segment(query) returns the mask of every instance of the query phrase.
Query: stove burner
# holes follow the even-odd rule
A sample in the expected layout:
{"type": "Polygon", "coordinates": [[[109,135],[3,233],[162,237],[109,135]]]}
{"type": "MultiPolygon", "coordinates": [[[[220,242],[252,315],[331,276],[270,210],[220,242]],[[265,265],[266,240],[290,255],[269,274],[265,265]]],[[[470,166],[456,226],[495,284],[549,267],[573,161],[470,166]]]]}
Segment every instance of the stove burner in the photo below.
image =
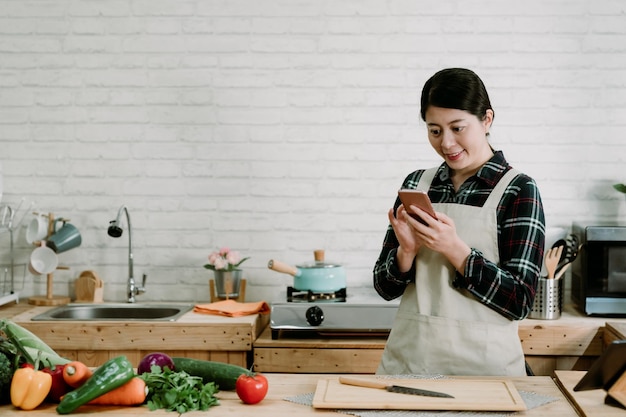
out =
{"type": "Polygon", "coordinates": [[[347,296],[345,287],[333,292],[320,293],[309,290],[302,291],[294,289],[290,285],[287,289],[287,301],[290,302],[345,302],[347,296]]]}

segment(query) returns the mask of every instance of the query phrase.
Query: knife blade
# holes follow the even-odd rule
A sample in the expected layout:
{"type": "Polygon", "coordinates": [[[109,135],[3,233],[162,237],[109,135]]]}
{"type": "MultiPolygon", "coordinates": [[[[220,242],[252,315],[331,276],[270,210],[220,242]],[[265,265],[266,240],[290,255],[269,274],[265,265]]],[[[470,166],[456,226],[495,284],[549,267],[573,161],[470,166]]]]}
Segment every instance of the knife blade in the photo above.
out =
{"type": "Polygon", "coordinates": [[[395,385],[382,380],[375,380],[344,376],[339,376],[339,382],[343,384],[363,387],[380,389],[384,389],[390,392],[433,397],[446,398],[454,398],[454,396],[446,393],[410,387],[395,385]]]}

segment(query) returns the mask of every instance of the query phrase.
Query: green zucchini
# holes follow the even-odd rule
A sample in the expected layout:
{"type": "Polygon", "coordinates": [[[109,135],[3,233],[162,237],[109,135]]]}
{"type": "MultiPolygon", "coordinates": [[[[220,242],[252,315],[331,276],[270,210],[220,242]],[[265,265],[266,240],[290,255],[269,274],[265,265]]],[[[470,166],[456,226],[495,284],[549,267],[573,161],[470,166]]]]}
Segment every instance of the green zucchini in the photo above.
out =
{"type": "Polygon", "coordinates": [[[79,407],[108,392],[123,385],[135,376],[134,368],[126,356],[118,356],[107,361],[93,372],[93,375],[82,385],[78,388],[64,395],[56,410],[60,414],[67,414],[72,412],[79,407]]]}
{"type": "Polygon", "coordinates": [[[25,359],[29,364],[34,364],[37,357],[40,357],[40,361],[49,367],[66,364],[69,360],[60,356],[48,345],[44,341],[27,329],[8,319],[0,319],[0,331],[6,334],[8,340],[25,359]]]}
{"type": "Polygon", "coordinates": [[[219,362],[180,357],[172,357],[176,371],[184,371],[193,376],[197,376],[202,378],[204,383],[214,382],[220,390],[227,391],[235,389],[236,381],[239,376],[243,374],[249,375],[253,375],[253,372],[245,368],[236,365],[219,362]]]}

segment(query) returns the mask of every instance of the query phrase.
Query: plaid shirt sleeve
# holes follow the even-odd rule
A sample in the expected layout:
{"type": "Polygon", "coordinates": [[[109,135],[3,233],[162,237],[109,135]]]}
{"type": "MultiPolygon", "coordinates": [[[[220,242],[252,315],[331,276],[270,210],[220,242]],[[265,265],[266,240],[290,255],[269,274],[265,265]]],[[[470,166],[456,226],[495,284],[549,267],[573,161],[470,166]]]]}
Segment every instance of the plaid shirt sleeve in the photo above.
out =
{"type": "MultiPolygon", "coordinates": [[[[536,183],[528,176],[520,174],[508,186],[498,206],[498,239],[500,260],[498,264],[485,258],[481,252],[473,248],[466,262],[464,274],[457,273],[454,283],[455,287],[467,289],[481,302],[511,320],[521,320],[528,315],[533,304],[538,278],[540,273],[544,247],[545,221],[541,198],[536,183]]],[[[383,299],[390,300],[401,296],[407,284],[415,279],[415,268],[401,275],[395,260],[396,251],[399,244],[390,225],[386,232],[382,249],[373,271],[374,288],[383,299]]],[[[484,192],[475,194],[462,203],[482,206],[487,197],[484,192]]],[[[405,179],[405,184],[416,184],[423,171],[417,171],[405,179]]],[[[434,201],[442,202],[446,197],[442,197],[434,201]]],[[[499,176],[504,175],[504,164],[499,176]]],[[[497,155],[503,160],[502,164],[506,163],[501,155],[497,155]]],[[[400,204],[397,199],[394,208],[400,204]]]]}
{"type": "MultiPolygon", "coordinates": [[[[392,300],[402,295],[408,283],[415,280],[415,263],[406,273],[401,273],[396,262],[396,254],[399,243],[391,226],[389,224],[384,239],[382,249],[373,271],[374,283],[374,287],[380,296],[386,300],[392,300]]],[[[414,184],[415,187],[424,171],[416,171],[408,176],[404,181],[402,188],[410,188],[407,184],[414,184]]],[[[393,208],[395,212],[401,203],[397,197],[393,208]]]]}

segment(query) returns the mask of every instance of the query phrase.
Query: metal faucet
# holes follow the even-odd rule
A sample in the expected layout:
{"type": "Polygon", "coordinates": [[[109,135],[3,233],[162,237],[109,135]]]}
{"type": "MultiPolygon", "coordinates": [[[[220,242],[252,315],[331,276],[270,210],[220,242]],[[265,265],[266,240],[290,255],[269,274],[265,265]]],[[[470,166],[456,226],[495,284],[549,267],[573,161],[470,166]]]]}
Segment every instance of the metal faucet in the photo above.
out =
{"type": "Polygon", "coordinates": [[[123,230],[120,225],[121,223],[121,217],[123,212],[125,213],[127,222],[129,242],[128,243],[128,270],[127,293],[127,302],[132,303],[136,302],[135,296],[145,293],[145,287],[147,275],[143,273],[143,278],[141,286],[137,285],[134,278],[133,265],[132,238],[132,230],[129,212],[125,205],[122,205],[119,210],[116,219],[111,221],[108,230],[108,235],[115,238],[119,237],[123,234],[123,230]]]}

